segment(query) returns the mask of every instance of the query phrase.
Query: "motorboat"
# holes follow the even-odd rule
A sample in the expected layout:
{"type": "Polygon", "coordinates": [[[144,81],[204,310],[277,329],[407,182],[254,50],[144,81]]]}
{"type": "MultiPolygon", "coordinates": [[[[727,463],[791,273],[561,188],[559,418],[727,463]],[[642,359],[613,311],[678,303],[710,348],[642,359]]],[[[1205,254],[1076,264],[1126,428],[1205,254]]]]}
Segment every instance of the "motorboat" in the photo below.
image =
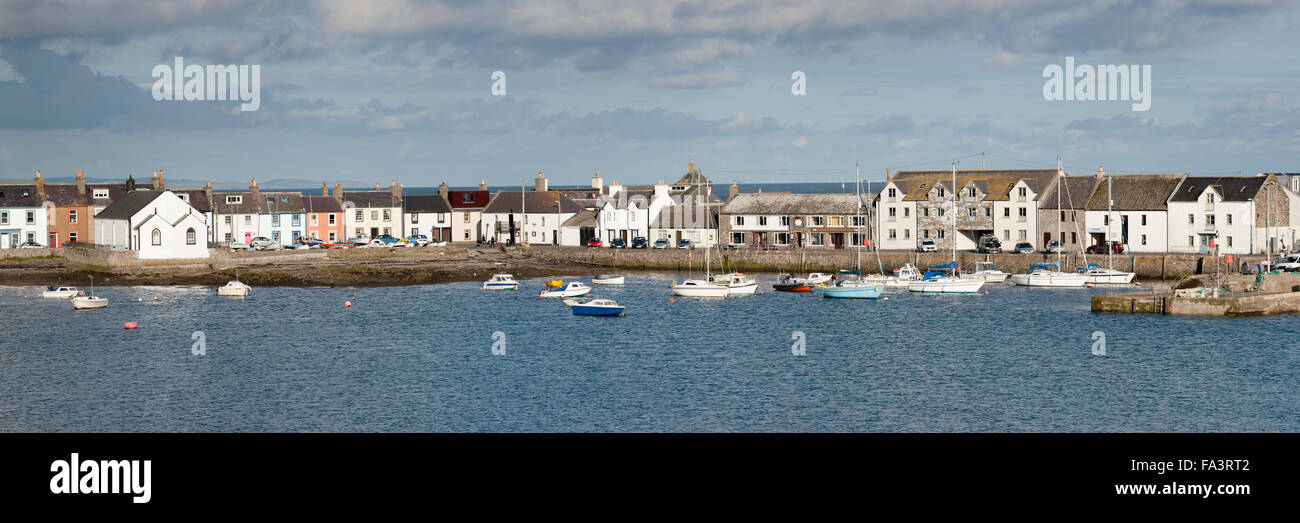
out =
{"type": "Polygon", "coordinates": [[[672,286],[672,293],[676,296],[691,297],[724,298],[730,294],[730,289],[725,285],[716,284],[705,280],[695,279],[688,279],[679,284],[675,282],[672,286]]]}
{"type": "Polygon", "coordinates": [[[1082,287],[1088,282],[1084,274],[1062,272],[1054,269],[1059,269],[1059,262],[1052,262],[1033,265],[1026,273],[1013,275],[1010,280],[1017,285],[1043,287],[1082,287]]]}
{"type": "Polygon", "coordinates": [[[963,278],[958,276],[951,276],[938,272],[928,272],[919,280],[908,282],[908,290],[912,292],[935,293],[976,293],[982,288],[984,281],[980,280],[963,278]]]}
{"type": "Polygon", "coordinates": [[[489,290],[517,290],[519,285],[512,275],[503,273],[492,275],[490,279],[486,281],[482,284],[482,289],[489,290]]]}
{"type": "Polygon", "coordinates": [[[538,297],[547,298],[565,298],[586,295],[590,293],[591,288],[587,285],[581,282],[574,281],[566,284],[558,289],[550,290],[543,290],[538,297]]]}
{"type": "Polygon", "coordinates": [[[592,279],[592,284],[605,285],[625,285],[625,276],[620,274],[608,274],[606,275],[598,275],[592,279]]]}
{"type": "Polygon", "coordinates": [[[832,275],[820,273],[810,273],[808,277],[804,279],[805,282],[814,286],[821,286],[828,282],[832,279],[832,275]]]}
{"type": "Polygon", "coordinates": [[[805,280],[797,277],[790,275],[782,275],[777,282],[772,284],[773,289],[777,291],[792,292],[811,292],[812,285],[805,280]]]}
{"type": "Polygon", "coordinates": [[[1006,281],[1010,274],[996,269],[993,262],[976,262],[975,267],[975,271],[970,275],[970,279],[975,279],[983,281],[987,283],[996,283],[1006,281]]]}
{"type": "Polygon", "coordinates": [[[42,296],[44,298],[58,298],[65,299],[85,294],[76,287],[68,286],[60,286],[58,287],[50,287],[43,291],[42,296]]]}
{"type": "Polygon", "coordinates": [[[728,288],[728,295],[752,295],[757,291],[758,283],[755,278],[739,273],[730,273],[711,277],[712,284],[723,285],[728,288]]]}
{"type": "Polygon", "coordinates": [[[247,297],[252,288],[238,280],[232,280],[217,289],[218,296],[239,297],[247,297]]]}
{"type": "Polygon", "coordinates": [[[1101,267],[1095,264],[1091,264],[1085,269],[1081,268],[1079,273],[1084,276],[1086,283],[1099,284],[1130,284],[1136,275],[1132,272],[1127,272],[1101,267]]]}
{"type": "Polygon", "coordinates": [[[605,316],[625,316],[625,307],[618,304],[613,300],[607,299],[593,299],[585,302],[565,302],[570,304],[573,314],[578,315],[605,316]]]}
{"type": "Polygon", "coordinates": [[[861,280],[841,280],[836,285],[823,287],[821,295],[825,298],[845,298],[874,299],[880,297],[885,287],[883,284],[870,282],[861,280]]]}
{"type": "Polygon", "coordinates": [[[77,296],[71,299],[72,304],[75,310],[99,309],[107,307],[108,303],[107,299],[94,296],[77,296]]]}
{"type": "Polygon", "coordinates": [[[904,266],[894,270],[895,276],[899,279],[908,281],[921,279],[923,274],[918,268],[907,262],[904,266]]]}

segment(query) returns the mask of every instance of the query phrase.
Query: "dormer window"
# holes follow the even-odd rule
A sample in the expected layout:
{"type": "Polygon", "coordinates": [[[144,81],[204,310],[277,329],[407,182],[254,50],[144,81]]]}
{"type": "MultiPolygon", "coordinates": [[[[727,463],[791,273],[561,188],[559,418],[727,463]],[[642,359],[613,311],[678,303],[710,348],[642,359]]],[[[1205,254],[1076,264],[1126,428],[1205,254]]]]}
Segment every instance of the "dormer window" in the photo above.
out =
{"type": "Polygon", "coordinates": [[[105,199],[109,198],[109,189],[93,189],[93,199],[105,199]]]}
{"type": "Polygon", "coordinates": [[[287,196],[281,196],[281,202],[284,203],[288,203],[289,201],[289,197],[287,196]]]}
{"type": "Polygon", "coordinates": [[[29,190],[25,189],[23,190],[22,191],[22,196],[24,197],[28,197],[29,195],[29,190]]]}
{"type": "Polygon", "coordinates": [[[184,201],[188,203],[190,201],[189,198],[189,194],[185,193],[180,193],[176,195],[178,196],[184,201]]]}
{"type": "Polygon", "coordinates": [[[474,195],[471,193],[463,193],[462,196],[462,203],[473,203],[474,199],[474,195]]]}
{"type": "Polygon", "coordinates": [[[228,204],[242,204],[242,195],[227,195],[225,202],[228,204]]]}

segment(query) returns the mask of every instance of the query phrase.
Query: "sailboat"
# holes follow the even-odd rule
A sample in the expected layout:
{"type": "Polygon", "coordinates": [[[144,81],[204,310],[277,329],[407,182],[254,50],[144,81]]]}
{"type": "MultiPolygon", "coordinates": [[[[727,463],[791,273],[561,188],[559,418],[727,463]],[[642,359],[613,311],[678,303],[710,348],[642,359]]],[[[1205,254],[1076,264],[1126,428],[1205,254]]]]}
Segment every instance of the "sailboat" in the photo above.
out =
{"type": "MultiPolygon", "coordinates": [[[[859,277],[852,280],[840,280],[836,285],[822,288],[822,294],[823,298],[847,298],[870,299],[879,298],[885,287],[883,283],[876,283],[865,281],[860,277],[862,269],[861,262],[861,249],[865,239],[864,235],[858,234],[857,248],[856,273],[859,277]]],[[[860,168],[860,164],[855,167],[857,203],[857,223],[861,224],[862,210],[860,168]]],[[[861,230],[860,224],[857,230],[861,230]]]]}
{"type": "Polygon", "coordinates": [[[1115,220],[1111,215],[1114,204],[1113,184],[1111,182],[1112,175],[1107,174],[1108,212],[1106,242],[1107,240],[1107,267],[1100,267],[1089,263],[1082,273],[1087,283],[1100,284],[1130,284],[1136,273],[1116,270],[1113,263],[1113,251],[1109,246],[1110,239],[1113,235],[1113,224],[1115,220]]]}
{"type": "Polygon", "coordinates": [[[236,270],[235,279],[228,282],[217,290],[218,296],[239,297],[247,297],[252,288],[240,281],[236,270]]]}
{"type": "MultiPolygon", "coordinates": [[[[1011,279],[1014,284],[1022,286],[1053,287],[1082,287],[1088,282],[1082,274],[1061,272],[1061,257],[1063,249],[1057,251],[1057,261],[1052,263],[1045,263],[1033,265],[1026,273],[1013,275],[1011,279]]],[[[1061,210],[1061,194],[1065,187],[1065,181],[1060,157],[1058,155],[1058,172],[1056,193],[1058,202],[1057,209],[1061,210]]],[[[1060,215],[1058,213],[1058,242],[1063,238],[1060,215]]]]}
{"type": "Polygon", "coordinates": [[[98,309],[107,307],[108,303],[107,299],[95,296],[93,290],[93,276],[90,280],[90,294],[83,296],[76,296],[71,299],[72,304],[76,310],[94,309],[98,309]]]}
{"type": "Polygon", "coordinates": [[[705,239],[705,264],[706,273],[704,279],[695,279],[690,277],[691,264],[690,260],[694,250],[694,243],[688,249],[688,279],[679,284],[674,280],[671,289],[674,296],[693,297],[724,298],[730,294],[730,288],[726,285],[721,285],[711,282],[712,278],[709,272],[709,256],[711,244],[705,239]]]}
{"type": "Polygon", "coordinates": [[[909,282],[908,290],[912,292],[937,293],[949,294],[956,293],[977,293],[985,283],[981,280],[964,278],[957,274],[956,243],[957,204],[959,196],[956,180],[956,165],[955,161],[952,165],[952,190],[953,198],[951,243],[952,251],[951,274],[944,274],[940,272],[927,271],[921,280],[909,282]]]}
{"type": "MultiPolygon", "coordinates": [[[[602,274],[597,276],[592,279],[592,284],[603,285],[625,285],[625,279],[624,275],[615,273],[616,274],[602,274]]],[[[613,249],[614,253],[614,259],[613,266],[615,269],[617,265],[618,249],[613,249]]]]}

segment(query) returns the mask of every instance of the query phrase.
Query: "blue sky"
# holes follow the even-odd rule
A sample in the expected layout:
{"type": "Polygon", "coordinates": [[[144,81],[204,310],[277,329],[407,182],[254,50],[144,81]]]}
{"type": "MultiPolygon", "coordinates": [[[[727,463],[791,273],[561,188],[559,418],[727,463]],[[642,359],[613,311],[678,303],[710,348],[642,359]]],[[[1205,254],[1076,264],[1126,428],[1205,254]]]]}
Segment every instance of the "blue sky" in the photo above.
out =
{"type": "Polygon", "coordinates": [[[1300,14],[1294,2],[1254,0],[1056,2],[1033,0],[965,2],[943,0],[814,2],[526,1],[178,1],[159,6],[115,0],[0,1],[0,179],[28,179],[36,168],[47,176],[69,176],[81,168],[91,177],[118,178],[164,168],[170,178],[228,181],[286,178],[434,185],[515,184],[543,169],[555,184],[586,184],[595,169],[606,179],[640,184],[679,176],[691,158],[715,181],[753,183],[851,180],[855,161],[869,180],[883,179],[885,168],[945,168],[958,157],[962,168],[977,168],[983,151],[988,168],[1050,168],[1060,154],[1070,172],[1186,172],[1209,175],[1272,170],[1300,171],[1300,47],[1289,42],[1300,14]],[[260,64],[262,108],[240,113],[237,102],[158,102],[150,94],[152,68],[180,56],[190,64],[260,64]],[[1082,64],[1152,65],[1152,107],[1147,112],[1133,112],[1127,102],[1053,102],[1042,99],[1043,66],[1063,63],[1067,55],[1082,64]],[[507,74],[507,96],[491,96],[491,74],[498,69],[507,74]],[[792,96],[790,75],[796,69],[807,74],[807,95],[792,96]]]}

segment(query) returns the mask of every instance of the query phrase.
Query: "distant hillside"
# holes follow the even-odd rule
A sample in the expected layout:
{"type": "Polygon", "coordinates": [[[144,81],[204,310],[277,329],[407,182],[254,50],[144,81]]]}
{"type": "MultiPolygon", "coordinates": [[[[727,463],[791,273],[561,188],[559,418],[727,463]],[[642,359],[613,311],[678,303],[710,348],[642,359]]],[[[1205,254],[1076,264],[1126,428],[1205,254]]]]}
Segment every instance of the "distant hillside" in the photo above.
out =
{"type": "MultiPolygon", "coordinates": [[[[279,178],[257,182],[260,190],[277,190],[300,189],[307,187],[312,187],[318,190],[322,180],[313,180],[290,178],[279,178]]],[[[175,188],[202,188],[207,180],[177,179],[166,177],[165,182],[168,187],[175,188]]],[[[248,187],[248,182],[212,182],[213,189],[220,191],[246,191],[248,187]]],[[[87,183],[119,183],[124,182],[126,178],[104,178],[86,177],[87,183]]],[[[59,184],[68,184],[75,183],[75,177],[46,177],[46,183],[59,184]]],[[[368,184],[360,182],[347,180],[338,180],[345,187],[372,187],[374,182],[368,184]]],[[[13,180],[0,180],[4,184],[32,184],[32,178],[13,180]]],[[[149,174],[142,177],[136,177],[136,182],[149,183],[149,174]]],[[[323,180],[332,188],[336,180],[323,180]]],[[[380,186],[387,188],[386,183],[380,186]]]]}

